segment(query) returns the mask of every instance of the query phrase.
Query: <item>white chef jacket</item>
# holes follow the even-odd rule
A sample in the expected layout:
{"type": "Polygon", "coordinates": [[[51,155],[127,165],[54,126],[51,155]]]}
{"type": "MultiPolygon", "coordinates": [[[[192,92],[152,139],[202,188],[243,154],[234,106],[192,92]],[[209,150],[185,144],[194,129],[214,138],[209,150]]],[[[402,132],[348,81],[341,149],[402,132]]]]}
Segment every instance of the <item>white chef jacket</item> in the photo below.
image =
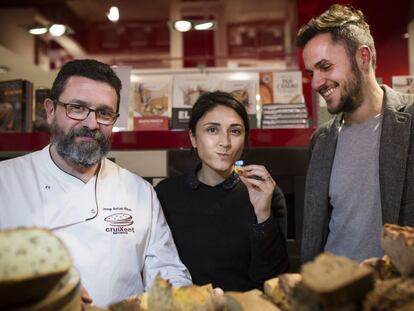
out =
{"type": "Polygon", "coordinates": [[[107,159],[102,160],[99,174],[86,183],[58,168],[51,158],[49,150],[49,145],[42,150],[13,159],[0,162],[0,229],[20,227],[48,227],[64,241],[72,256],[75,266],[80,272],[82,285],[87,289],[96,305],[104,307],[111,303],[119,301],[131,295],[139,294],[147,290],[158,272],[164,278],[170,280],[175,287],[191,284],[191,279],[187,270],[180,260],[169,228],[166,222],[153,187],[143,179],[107,159]]]}

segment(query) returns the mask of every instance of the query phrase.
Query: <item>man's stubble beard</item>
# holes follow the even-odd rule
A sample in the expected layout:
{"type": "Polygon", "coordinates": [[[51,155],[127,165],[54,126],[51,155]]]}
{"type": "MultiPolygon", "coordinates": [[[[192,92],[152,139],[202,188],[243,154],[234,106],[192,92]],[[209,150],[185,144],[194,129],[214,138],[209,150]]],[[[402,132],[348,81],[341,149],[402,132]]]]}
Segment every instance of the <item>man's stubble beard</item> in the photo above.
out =
{"type": "Polygon", "coordinates": [[[341,95],[339,105],[334,109],[329,110],[329,105],[327,110],[332,114],[338,114],[343,112],[350,113],[354,111],[362,104],[363,98],[362,86],[363,82],[363,77],[361,72],[358,67],[357,63],[355,59],[351,58],[351,69],[352,75],[344,85],[342,94],[341,95]]]}
{"type": "Polygon", "coordinates": [[[51,125],[51,140],[53,145],[55,145],[57,151],[60,156],[67,161],[82,167],[91,167],[98,163],[110,150],[111,142],[111,136],[106,138],[102,132],[97,129],[93,130],[84,127],[76,129],[72,128],[66,135],[64,132],[57,124],[55,118],[51,125]],[[75,138],[80,136],[92,137],[96,140],[75,142],[75,138]]]}

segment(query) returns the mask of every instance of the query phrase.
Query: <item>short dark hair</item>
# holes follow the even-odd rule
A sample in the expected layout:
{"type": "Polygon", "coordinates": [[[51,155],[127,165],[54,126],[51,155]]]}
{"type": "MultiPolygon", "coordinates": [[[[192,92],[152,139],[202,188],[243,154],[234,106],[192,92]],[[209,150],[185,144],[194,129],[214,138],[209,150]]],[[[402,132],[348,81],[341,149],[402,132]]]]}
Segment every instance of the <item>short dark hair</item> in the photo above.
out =
{"type": "Polygon", "coordinates": [[[218,106],[225,106],[234,110],[241,118],[243,122],[245,129],[245,143],[248,143],[249,132],[250,128],[248,115],[246,110],[245,105],[232,95],[230,93],[220,91],[216,91],[212,92],[206,92],[199,96],[192,109],[190,118],[189,123],[189,129],[195,135],[196,126],[199,120],[208,112],[214,108],[218,106]]]}
{"type": "Polygon", "coordinates": [[[79,76],[106,83],[113,87],[115,89],[117,96],[117,106],[116,111],[119,112],[120,98],[120,91],[122,87],[122,84],[120,80],[113,70],[108,65],[93,59],[84,59],[80,60],[74,60],[66,63],[60,70],[53,84],[51,91],[51,100],[58,100],[64,89],[69,78],[73,76],[79,76]]]}
{"type": "Polygon", "coordinates": [[[312,19],[299,30],[296,42],[298,47],[303,48],[311,39],[317,35],[325,33],[329,33],[333,41],[342,43],[350,57],[354,57],[356,52],[361,45],[367,45],[370,49],[372,53],[372,67],[375,68],[376,64],[376,52],[373,38],[370,31],[370,27],[366,21],[364,15],[361,11],[349,6],[334,4],[327,10],[317,17],[312,19]]]}

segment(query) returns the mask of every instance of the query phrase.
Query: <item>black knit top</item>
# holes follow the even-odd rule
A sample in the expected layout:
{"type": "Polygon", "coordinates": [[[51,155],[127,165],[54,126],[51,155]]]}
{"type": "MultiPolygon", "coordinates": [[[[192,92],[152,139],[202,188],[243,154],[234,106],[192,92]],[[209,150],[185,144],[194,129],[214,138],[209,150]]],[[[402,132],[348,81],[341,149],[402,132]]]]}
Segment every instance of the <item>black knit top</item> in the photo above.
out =
{"type": "Polygon", "coordinates": [[[285,238],[283,233],[286,220],[286,204],[282,191],[276,186],[272,201],[272,217],[258,225],[253,207],[250,202],[246,186],[241,182],[237,175],[233,174],[223,182],[213,187],[204,184],[197,179],[195,174],[189,174],[167,179],[162,181],[155,188],[174,238],[181,259],[190,271],[194,284],[201,285],[209,283],[226,291],[245,291],[255,288],[262,289],[264,281],[286,271],[289,264],[285,238]]]}

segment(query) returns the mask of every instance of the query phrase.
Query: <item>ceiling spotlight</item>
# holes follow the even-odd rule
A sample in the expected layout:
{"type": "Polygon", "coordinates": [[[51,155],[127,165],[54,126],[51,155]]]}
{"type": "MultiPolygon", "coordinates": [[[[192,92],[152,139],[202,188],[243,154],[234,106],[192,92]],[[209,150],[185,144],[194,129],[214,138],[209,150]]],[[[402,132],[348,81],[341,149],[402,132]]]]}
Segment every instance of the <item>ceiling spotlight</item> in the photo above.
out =
{"type": "Polygon", "coordinates": [[[119,20],[120,14],[119,16],[119,11],[118,7],[114,6],[112,6],[107,14],[106,14],[108,19],[112,22],[116,22],[119,20]]]}
{"type": "Polygon", "coordinates": [[[41,35],[47,33],[48,29],[47,27],[42,27],[38,26],[40,27],[33,27],[28,30],[29,33],[33,35],[41,35]]]}
{"type": "Polygon", "coordinates": [[[66,26],[62,24],[53,24],[49,29],[49,33],[53,36],[58,37],[63,35],[66,31],[66,26]]]}
{"type": "Polygon", "coordinates": [[[195,30],[209,30],[213,29],[215,24],[214,23],[213,21],[204,21],[206,22],[201,22],[196,24],[194,27],[195,30]]]}
{"type": "Polygon", "coordinates": [[[190,30],[192,26],[191,22],[190,21],[182,20],[178,20],[180,21],[175,21],[173,24],[174,29],[181,32],[186,32],[190,30]]]}

